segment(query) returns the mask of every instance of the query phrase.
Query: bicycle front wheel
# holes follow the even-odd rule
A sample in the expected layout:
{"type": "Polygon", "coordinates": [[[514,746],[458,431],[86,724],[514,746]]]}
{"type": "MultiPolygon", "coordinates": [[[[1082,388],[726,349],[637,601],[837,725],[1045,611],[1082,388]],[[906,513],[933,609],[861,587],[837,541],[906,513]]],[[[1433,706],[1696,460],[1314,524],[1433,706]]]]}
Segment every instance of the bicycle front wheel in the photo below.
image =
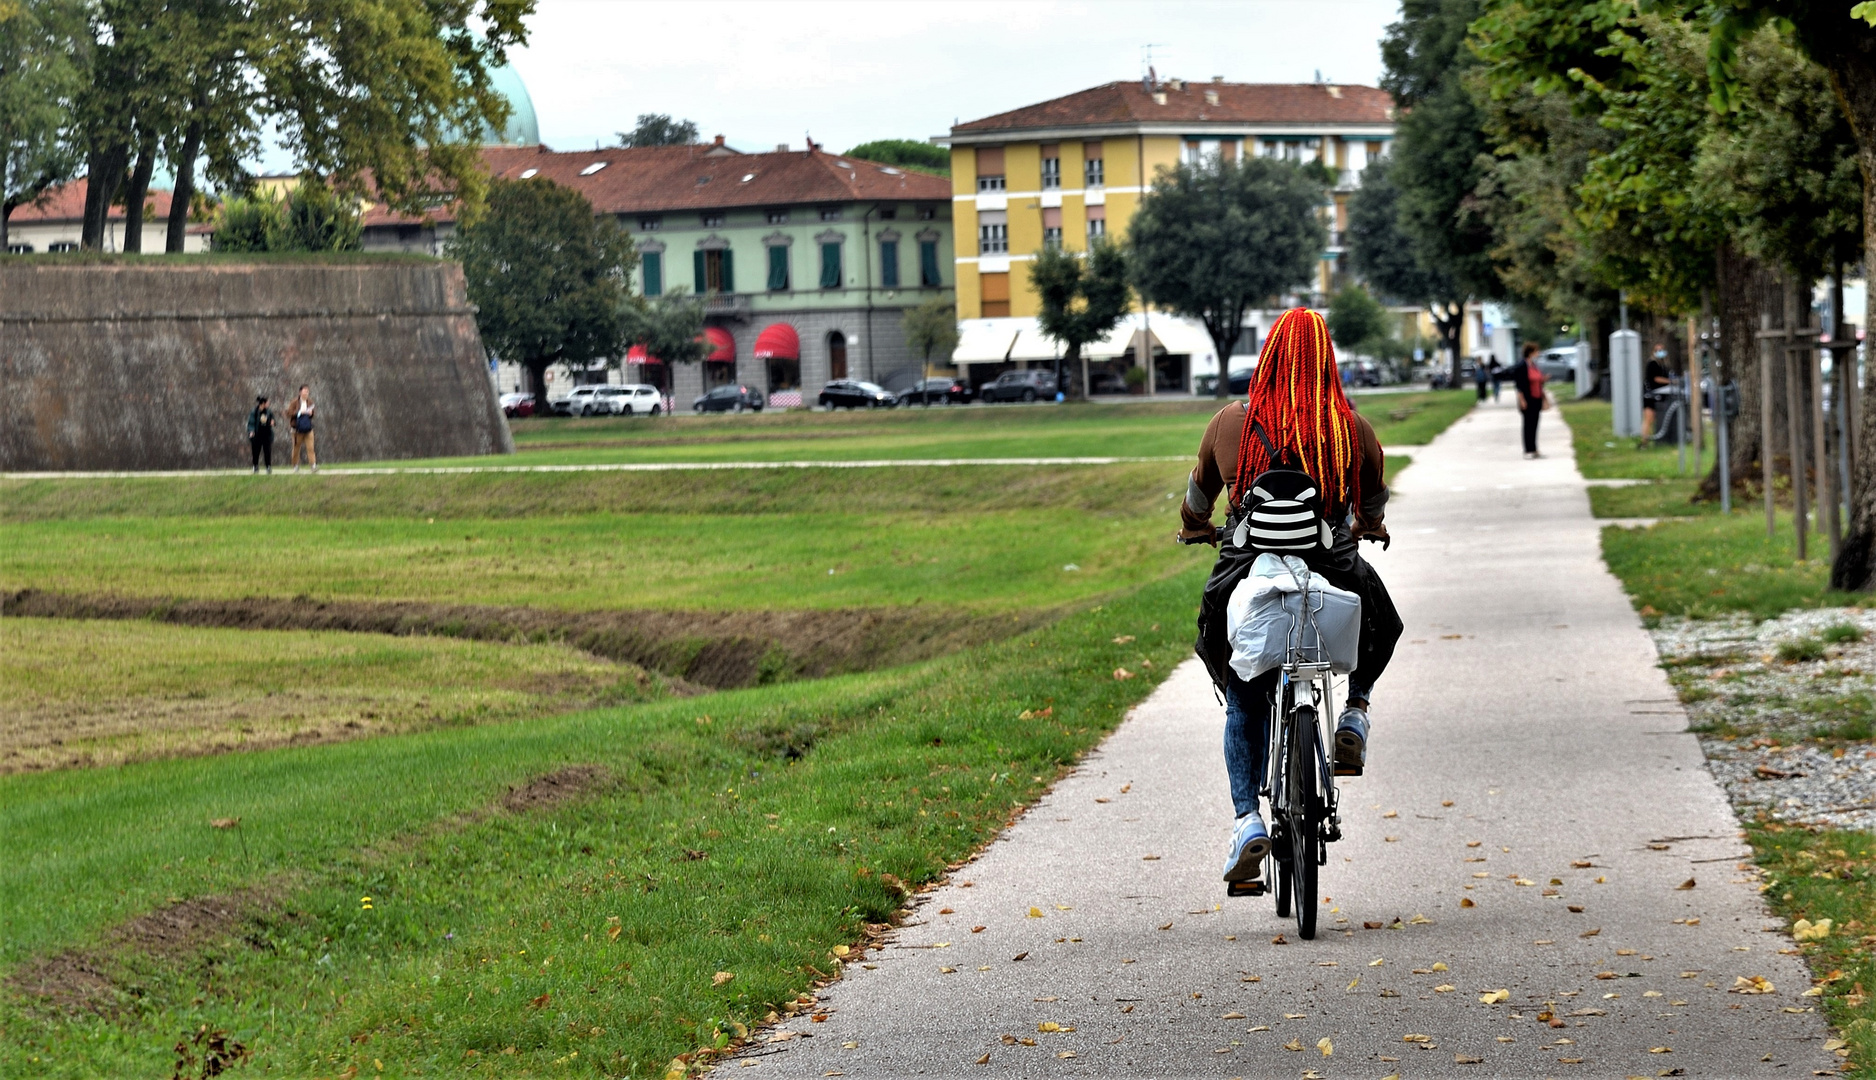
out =
{"type": "Polygon", "coordinates": [[[1290,807],[1288,829],[1291,877],[1294,890],[1294,911],[1299,937],[1308,941],[1316,936],[1318,909],[1318,874],[1320,795],[1320,746],[1314,707],[1302,706],[1292,710],[1286,776],[1290,807]]]}
{"type": "Polygon", "coordinates": [[[1317,900],[1318,870],[1318,830],[1315,814],[1312,807],[1298,814],[1292,825],[1290,871],[1285,880],[1293,885],[1295,918],[1300,939],[1311,940],[1316,935],[1319,904],[1317,900]]]}

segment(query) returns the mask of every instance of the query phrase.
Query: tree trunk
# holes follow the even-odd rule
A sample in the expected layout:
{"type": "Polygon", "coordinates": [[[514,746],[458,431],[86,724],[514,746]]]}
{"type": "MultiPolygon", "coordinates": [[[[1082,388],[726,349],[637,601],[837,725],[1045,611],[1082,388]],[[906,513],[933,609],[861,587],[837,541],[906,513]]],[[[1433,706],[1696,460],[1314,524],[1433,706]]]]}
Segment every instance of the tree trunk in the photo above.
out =
{"type": "Polygon", "coordinates": [[[532,358],[523,363],[529,377],[529,392],[535,397],[535,415],[545,415],[548,407],[548,399],[544,376],[547,368],[552,362],[550,358],[532,358]]]}
{"type": "Polygon", "coordinates": [[[194,177],[196,159],[199,154],[203,136],[203,124],[197,119],[188,127],[176,165],[177,174],[167,225],[165,252],[180,253],[184,251],[188,221],[195,188],[194,177]]]}
{"type": "Polygon", "coordinates": [[[128,160],[128,147],[122,143],[95,149],[88,155],[86,199],[80,245],[87,250],[103,250],[108,224],[109,212],[122,181],[128,160]]]}
{"type": "Polygon", "coordinates": [[[1080,354],[1083,346],[1076,342],[1071,342],[1064,356],[1060,359],[1057,374],[1057,385],[1069,400],[1086,400],[1085,388],[1082,383],[1080,354]]]}
{"type": "MultiPolygon", "coordinates": [[[[0,254],[5,254],[9,247],[9,223],[10,215],[14,208],[14,204],[8,200],[2,184],[0,184],[0,254]]],[[[8,140],[0,137],[0,182],[7,176],[9,163],[8,140]]]]}
{"type": "MultiPolygon", "coordinates": [[[[1759,497],[1761,430],[1761,384],[1759,370],[1758,314],[1765,308],[1764,299],[1778,290],[1775,273],[1729,244],[1722,246],[1716,257],[1716,296],[1720,340],[1713,354],[1712,383],[1717,387],[1733,381],[1739,391],[1739,415],[1728,420],[1729,470],[1734,496],[1743,502],[1759,497]]],[[[1719,468],[1717,460],[1696,494],[1696,501],[1716,501],[1719,497],[1719,468]]],[[[1775,392],[1782,392],[1782,366],[1774,369],[1775,392]]]]}
{"type": "Polygon", "coordinates": [[[1464,301],[1457,303],[1430,304],[1429,309],[1439,335],[1442,348],[1448,353],[1450,388],[1458,388],[1460,381],[1460,344],[1464,321],[1464,301]]]}
{"type": "MultiPolygon", "coordinates": [[[[1863,184],[1865,267],[1876,266],[1876,32],[1856,19],[1845,19],[1838,8],[1822,4],[1796,18],[1798,37],[1811,58],[1827,70],[1845,116],[1856,137],[1858,162],[1863,184]]],[[[1866,592],[1876,586],[1876,475],[1871,472],[1875,454],[1861,454],[1853,467],[1851,520],[1829,580],[1833,588],[1866,592]]],[[[1864,387],[1857,445],[1865,448],[1876,444],[1876,379],[1868,379],[1864,387]]]]}
{"type": "Polygon", "coordinates": [[[155,136],[146,135],[138,151],[138,158],[126,189],[126,219],[122,250],[127,253],[140,253],[142,249],[142,236],[147,195],[157,153],[155,136]]]}

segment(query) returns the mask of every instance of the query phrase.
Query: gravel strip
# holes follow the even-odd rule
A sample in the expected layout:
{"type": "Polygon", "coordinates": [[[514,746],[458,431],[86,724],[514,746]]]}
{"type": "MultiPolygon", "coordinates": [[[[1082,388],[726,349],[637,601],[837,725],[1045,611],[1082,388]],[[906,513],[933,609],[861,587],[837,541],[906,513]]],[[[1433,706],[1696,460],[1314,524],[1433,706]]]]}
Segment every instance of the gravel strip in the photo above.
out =
{"type": "Polygon", "coordinates": [[[1713,772],[1742,818],[1767,818],[1785,823],[1876,831],[1876,612],[1857,608],[1823,608],[1789,612],[1762,623],[1744,615],[1702,620],[1661,617],[1652,631],[1662,661],[1683,702],[1713,772]]]}

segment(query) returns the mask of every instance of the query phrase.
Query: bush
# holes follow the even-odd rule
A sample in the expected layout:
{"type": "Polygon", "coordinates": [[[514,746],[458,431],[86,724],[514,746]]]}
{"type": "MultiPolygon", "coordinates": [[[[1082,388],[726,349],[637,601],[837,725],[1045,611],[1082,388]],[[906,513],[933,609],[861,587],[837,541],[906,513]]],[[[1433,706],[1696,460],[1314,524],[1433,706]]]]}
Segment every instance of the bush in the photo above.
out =
{"type": "Polygon", "coordinates": [[[1864,639],[1866,633],[1859,627],[1850,623],[1839,623],[1824,630],[1821,635],[1824,642],[1835,644],[1846,644],[1859,642],[1864,639]]]}
{"type": "Polygon", "coordinates": [[[1791,663],[1820,660],[1825,656],[1825,642],[1818,637],[1805,637],[1781,643],[1778,648],[1777,654],[1781,660],[1791,663]]]}
{"type": "Polygon", "coordinates": [[[1130,389],[1139,389],[1146,385],[1148,378],[1148,371],[1145,367],[1136,365],[1125,370],[1123,374],[1123,380],[1130,389]]]}
{"type": "Polygon", "coordinates": [[[303,178],[297,188],[283,200],[270,193],[228,200],[222,208],[221,219],[212,236],[212,250],[225,253],[358,251],[362,248],[361,219],[355,201],[335,193],[317,178],[303,178]]]}

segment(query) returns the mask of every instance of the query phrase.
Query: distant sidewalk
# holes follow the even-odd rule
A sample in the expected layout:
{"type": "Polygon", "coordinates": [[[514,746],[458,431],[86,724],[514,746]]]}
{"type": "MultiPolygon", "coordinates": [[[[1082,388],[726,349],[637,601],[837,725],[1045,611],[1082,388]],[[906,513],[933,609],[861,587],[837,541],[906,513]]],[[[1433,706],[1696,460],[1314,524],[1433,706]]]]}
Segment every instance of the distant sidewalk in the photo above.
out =
{"type": "MultiPolygon", "coordinates": [[[[857,469],[903,467],[1008,466],[1087,466],[1186,461],[1187,455],[1168,456],[951,458],[802,461],[649,462],[576,464],[423,466],[368,465],[324,468],[316,475],[453,474],[485,473],[632,472],[654,472],[700,470],[857,469]]],[[[235,468],[222,470],[181,470],[81,472],[24,472],[0,474],[3,480],[157,478],[253,475],[248,469],[235,468]]]]}

